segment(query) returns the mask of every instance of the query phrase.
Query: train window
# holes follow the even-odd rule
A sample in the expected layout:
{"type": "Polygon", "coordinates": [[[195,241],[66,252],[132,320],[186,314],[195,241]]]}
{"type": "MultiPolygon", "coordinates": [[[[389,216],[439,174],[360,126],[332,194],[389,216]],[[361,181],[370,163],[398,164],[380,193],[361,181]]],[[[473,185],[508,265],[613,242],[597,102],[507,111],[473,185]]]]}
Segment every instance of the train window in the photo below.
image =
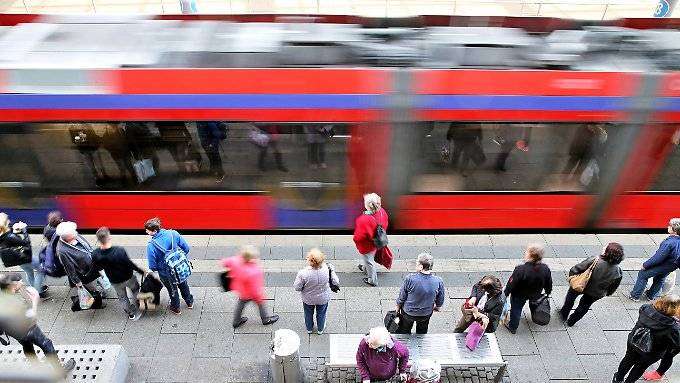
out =
{"type": "Polygon", "coordinates": [[[592,191],[598,187],[607,157],[618,132],[612,125],[601,124],[483,123],[436,122],[427,124],[420,130],[420,164],[410,182],[411,192],[484,191],[592,191]]]}
{"type": "Polygon", "coordinates": [[[664,164],[657,176],[655,182],[651,185],[650,190],[657,191],[680,191],[680,179],[678,176],[678,169],[680,169],[680,128],[668,125],[664,127],[665,132],[658,137],[659,142],[657,142],[656,150],[654,154],[656,158],[662,157],[662,153],[667,151],[668,155],[664,164]]]}
{"type": "Polygon", "coordinates": [[[263,124],[208,122],[119,122],[113,123],[42,123],[6,130],[0,137],[3,149],[3,163],[15,163],[12,172],[3,172],[2,182],[32,182],[41,184],[44,191],[203,191],[268,191],[286,185],[304,185],[308,183],[335,185],[345,185],[345,180],[350,126],[341,124],[263,124]]]}

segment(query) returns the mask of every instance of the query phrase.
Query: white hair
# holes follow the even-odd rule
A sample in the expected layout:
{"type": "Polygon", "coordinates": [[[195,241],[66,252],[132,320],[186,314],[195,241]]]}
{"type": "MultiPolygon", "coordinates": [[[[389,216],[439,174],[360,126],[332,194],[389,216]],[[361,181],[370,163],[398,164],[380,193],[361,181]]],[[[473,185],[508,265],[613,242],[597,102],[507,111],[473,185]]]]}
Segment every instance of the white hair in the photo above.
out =
{"type": "Polygon", "coordinates": [[[56,228],[56,234],[60,237],[69,236],[73,236],[77,235],[77,227],[76,223],[68,221],[66,221],[58,224],[56,228]]]}
{"type": "Polygon", "coordinates": [[[425,252],[418,254],[417,261],[418,263],[423,266],[423,270],[427,271],[432,269],[433,263],[433,259],[432,255],[426,252],[425,252]]]}
{"type": "Polygon", "coordinates": [[[680,234],[680,218],[673,218],[669,220],[669,225],[673,231],[677,234],[680,234]]]}
{"type": "Polygon", "coordinates": [[[371,328],[367,337],[366,338],[366,342],[368,343],[369,347],[375,349],[383,346],[387,346],[389,348],[393,347],[394,343],[393,344],[392,338],[388,330],[383,326],[379,327],[371,328]]]}
{"type": "Polygon", "coordinates": [[[370,212],[373,213],[377,212],[381,207],[381,198],[378,194],[374,193],[370,193],[363,196],[365,209],[370,212]]]}

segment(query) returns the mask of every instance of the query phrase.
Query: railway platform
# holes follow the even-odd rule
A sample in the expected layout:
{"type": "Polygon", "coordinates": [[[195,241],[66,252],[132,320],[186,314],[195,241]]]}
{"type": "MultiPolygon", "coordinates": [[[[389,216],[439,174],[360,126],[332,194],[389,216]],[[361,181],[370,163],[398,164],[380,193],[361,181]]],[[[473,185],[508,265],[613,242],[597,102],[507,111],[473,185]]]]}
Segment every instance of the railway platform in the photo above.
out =
{"type": "MultiPolygon", "coordinates": [[[[496,333],[503,357],[508,363],[506,382],[608,382],[625,352],[626,337],[637,319],[639,305],[625,297],[642,262],[652,254],[666,234],[563,234],[465,235],[390,235],[390,246],[396,255],[393,270],[379,272],[379,287],[366,287],[355,264],[356,253],[350,235],[186,235],[195,269],[190,281],[196,302],[193,310],[184,309],[179,317],[162,310],[145,316],[138,321],[128,321],[112,294],[105,309],[72,313],[67,302],[68,288],[63,280],[48,279],[53,298],[42,303],[39,309],[39,325],[56,344],[122,344],[130,360],[129,382],[262,382],[268,379],[268,361],[273,331],[284,327],[296,331],[302,338],[300,353],[308,382],[322,382],[329,353],[329,334],[361,333],[381,324],[386,311],[393,309],[403,275],[414,270],[416,256],[422,251],[430,251],[435,259],[434,272],[443,278],[447,289],[447,298],[443,311],[432,315],[430,333],[451,333],[460,316],[460,307],[474,283],[487,273],[499,276],[505,285],[514,266],[520,263],[524,247],[531,243],[542,243],[546,250],[546,262],[553,272],[554,290],[552,296],[553,318],[548,326],[536,326],[529,320],[527,307],[516,335],[512,335],[501,325],[496,333]],[[556,317],[567,290],[566,274],[569,268],[587,256],[598,253],[607,242],[620,242],[624,247],[626,257],[622,264],[624,280],[616,293],[597,302],[583,319],[573,327],[568,328],[556,317]],[[266,273],[267,306],[282,317],[273,326],[263,326],[253,319],[235,331],[230,324],[237,298],[218,287],[219,259],[234,254],[240,245],[253,244],[260,248],[266,273]],[[308,249],[319,246],[327,255],[327,260],[336,266],[342,286],[329,305],[326,333],[322,335],[306,335],[300,298],[292,287],[295,273],[306,264],[303,257],[308,249]]],[[[114,244],[124,246],[134,261],[143,264],[147,235],[118,235],[114,234],[114,244]]],[[[442,382],[487,382],[493,374],[483,369],[451,370],[443,376],[442,382]]],[[[680,366],[677,362],[666,375],[667,382],[680,381],[680,366]]],[[[245,315],[257,319],[256,308],[248,306],[245,315]]],[[[41,239],[36,235],[32,241],[37,251],[41,239]]],[[[167,304],[167,294],[162,292],[162,305],[167,304]]],[[[355,381],[349,373],[342,381],[355,381]]],[[[85,236],[94,243],[93,236],[85,236]]]]}

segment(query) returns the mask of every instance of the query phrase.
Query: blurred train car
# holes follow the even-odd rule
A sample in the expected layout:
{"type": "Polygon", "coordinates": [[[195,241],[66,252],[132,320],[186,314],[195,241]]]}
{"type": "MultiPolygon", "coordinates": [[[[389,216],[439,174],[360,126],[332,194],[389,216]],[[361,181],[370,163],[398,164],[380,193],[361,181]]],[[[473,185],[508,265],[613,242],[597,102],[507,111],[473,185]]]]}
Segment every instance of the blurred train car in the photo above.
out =
{"type": "Polygon", "coordinates": [[[361,211],[361,194],[373,191],[380,193],[393,216],[395,230],[549,230],[652,229],[664,226],[668,218],[679,214],[680,74],[674,72],[680,50],[676,20],[625,20],[585,26],[569,20],[502,18],[481,28],[474,18],[425,17],[390,21],[347,17],[269,16],[164,16],[161,21],[138,17],[8,16],[0,16],[0,161],[0,209],[35,226],[43,225],[46,212],[57,207],[86,230],[105,225],[118,229],[138,229],[149,216],[160,216],[168,227],[191,230],[348,229],[361,211]]]}

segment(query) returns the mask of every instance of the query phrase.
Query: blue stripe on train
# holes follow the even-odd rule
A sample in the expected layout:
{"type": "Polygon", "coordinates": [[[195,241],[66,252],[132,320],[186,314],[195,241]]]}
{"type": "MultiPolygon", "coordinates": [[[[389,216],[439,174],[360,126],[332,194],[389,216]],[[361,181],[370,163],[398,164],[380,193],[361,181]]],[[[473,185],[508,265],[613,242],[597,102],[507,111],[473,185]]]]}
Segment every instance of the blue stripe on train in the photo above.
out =
{"type": "Polygon", "coordinates": [[[571,110],[586,111],[605,111],[622,110],[630,107],[630,97],[597,97],[575,96],[525,96],[503,95],[427,95],[417,98],[417,107],[422,109],[449,110],[544,110],[567,111],[571,110]]]}

